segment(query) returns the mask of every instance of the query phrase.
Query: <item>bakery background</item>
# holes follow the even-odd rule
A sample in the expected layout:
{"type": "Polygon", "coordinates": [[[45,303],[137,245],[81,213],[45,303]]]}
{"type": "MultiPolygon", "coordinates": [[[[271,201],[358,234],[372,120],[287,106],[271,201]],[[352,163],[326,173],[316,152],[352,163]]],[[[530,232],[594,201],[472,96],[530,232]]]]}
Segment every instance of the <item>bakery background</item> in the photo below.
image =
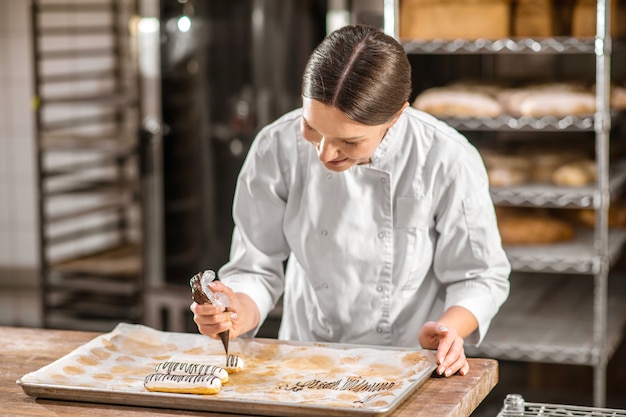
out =
{"type": "MultiPolygon", "coordinates": [[[[622,337],[626,314],[623,247],[626,216],[623,202],[626,88],[626,53],[620,41],[626,31],[624,1],[611,1],[613,48],[594,56],[596,1],[482,0],[322,1],[241,0],[228,2],[169,0],[74,0],[22,2],[0,0],[0,299],[0,325],[70,328],[109,331],[118,321],[141,322],[161,329],[195,331],[189,312],[188,278],[199,270],[220,265],[226,259],[231,228],[230,205],[235,177],[252,137],[260,126],[299,104],[299,75],[307,56],[329,27],[357,21],[395,29],[406,44],[414,69],[414,105],[438,115],[464,132],[481,150],[490,174],[503,237],[518,268],[512,279],[512,296],[499,318],[489,356],[500,359],[500,382],[490,397],[499,406],[506,392],[521,392],[529,400],[591,405],[605,399],[608,406],[626,408],[626,348],[622,337]],[[611,129],[604,133],[594,118],[597,80],[613,82],[597,95],[605,98],[611,129]],[[605,184],[612,201],[605,224],[596,223],[593,207],[601,207],[597,184],[605,184]],[[607,327],[608,343],[600,346],[594,338],[594,324],[607,327]]],[[[261,334],[273,338],[280,319],[279,305],[261,334]]],[[[488,400],[475,414],[492,415],[488,400]]]]}

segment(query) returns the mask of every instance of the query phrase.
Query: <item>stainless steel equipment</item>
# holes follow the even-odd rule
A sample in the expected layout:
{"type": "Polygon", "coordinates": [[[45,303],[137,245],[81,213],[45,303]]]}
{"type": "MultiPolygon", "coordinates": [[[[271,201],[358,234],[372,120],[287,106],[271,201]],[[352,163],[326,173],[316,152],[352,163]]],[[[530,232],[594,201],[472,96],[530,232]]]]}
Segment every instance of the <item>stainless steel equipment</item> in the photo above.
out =
{"type": "Polygon", "coordinates": [[[505,399],[503,406],[497,417],[592,417],[626,417],[626,410],[611,409],[603,408],[574,406],[557,404],[537,403],[525,402],[523,397],[518,394],[508,394],[505,399]]]}
{"type": "Polygon", "coordinates": [[[260,128],[280,115],[300,105],[300,80],[308,55],[325,35],[326,0],[238,0],[228,1],[161,0],[158,7],[160,46],[157,72],[160,106],[144,116],[144,120],[156,121],[160,127],[155,135],[149,134],[151,171],[146,173],[152,192],[147,193],[147,223],[154,226],[148,232],[148,246],[153,272],[148,278],[148,324],[159,328],[193,329],[189,311],[188,279],[200,270],[217,269],[227,260],[233,226],[231,208],[236,178],[252,139],[260,128]],[[186,317],[185,325],[180,324],[180,317],[186,317]],[[179,324],[170,319],[175,316],[179,324]]]}

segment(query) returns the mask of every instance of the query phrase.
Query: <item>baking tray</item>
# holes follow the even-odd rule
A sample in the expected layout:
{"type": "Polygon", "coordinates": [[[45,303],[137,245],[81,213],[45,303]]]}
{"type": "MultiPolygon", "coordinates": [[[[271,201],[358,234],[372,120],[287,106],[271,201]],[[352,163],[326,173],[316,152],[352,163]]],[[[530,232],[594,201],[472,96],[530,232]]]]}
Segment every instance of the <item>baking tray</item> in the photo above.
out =
{"type": "Polygon", "coordinates": [[[388,416],[409,396],[430,377],[436,366],[434,353],[428,350],[328,343],[304,343],[255,338],[251,339],[238,338],[231,341],[230,353],[238,355],[244,360],[245,369],[233,374],[217,395],[200,395],[150,392],[143,387],[144,376],[152,372],[156,364],[165,360],[187,360],[204,361],[208,358],[224,358],[221,342],[199,334],[164,332],[140,325],[120,323],[113,331],[99,336],[52,363],[24,376],[17,381],[27,395],[40,398],[186,410],[280,416],[305,416],[312,415],[339,416],[388,416]]]}

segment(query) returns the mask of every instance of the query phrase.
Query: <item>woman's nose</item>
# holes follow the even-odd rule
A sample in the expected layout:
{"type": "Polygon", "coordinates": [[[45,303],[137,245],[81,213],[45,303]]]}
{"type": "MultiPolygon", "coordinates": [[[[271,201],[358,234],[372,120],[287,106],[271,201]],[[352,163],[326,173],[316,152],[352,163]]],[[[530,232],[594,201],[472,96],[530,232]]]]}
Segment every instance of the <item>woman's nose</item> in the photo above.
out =
{"type": "Polygon", "coordinates": [[[326,141],[323,137],[316,145],[317,150],[318,154],[318,158],[323,162],[327,162],[335,158],[337,152],[336,147],[332,146],[332,142],[326,141]]]}

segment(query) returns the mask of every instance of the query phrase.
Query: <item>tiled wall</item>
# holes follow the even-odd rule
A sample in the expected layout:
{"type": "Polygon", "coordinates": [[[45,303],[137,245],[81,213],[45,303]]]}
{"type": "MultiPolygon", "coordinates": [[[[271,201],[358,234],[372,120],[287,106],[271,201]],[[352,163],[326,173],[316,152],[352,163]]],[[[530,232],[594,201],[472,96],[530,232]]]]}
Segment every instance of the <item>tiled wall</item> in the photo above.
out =
{"type": "Polygon", "coordinates": [[[32,91],[32,64],[30,38],[29,1],[0,0],[0,267],[34,269],[38,266],[35,178],[35,162],[33,116],[30,106],[32,91]]]}

